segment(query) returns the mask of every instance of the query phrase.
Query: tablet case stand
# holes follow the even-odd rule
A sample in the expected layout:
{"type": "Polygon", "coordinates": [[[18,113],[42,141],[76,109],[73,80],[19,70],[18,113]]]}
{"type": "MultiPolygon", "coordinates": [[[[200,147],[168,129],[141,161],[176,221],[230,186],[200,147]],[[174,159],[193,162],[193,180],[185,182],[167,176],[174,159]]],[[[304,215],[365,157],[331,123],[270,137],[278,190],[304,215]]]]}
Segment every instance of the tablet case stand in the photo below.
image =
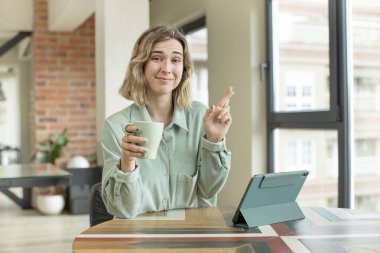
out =
{"type": "Polygon", "coordinates": [[[259,207],[240,210],[241,213],[245,221],[247,227],[253,227],[271,224],[281,222],[299,219],[305,218],[305,217],[296,202],[291,203],[287,203],[279,204],[268,206],[259,207]]]}
{"type": "Polygon", "coordinates": [[[237,226],[249,227],[253,227],[271,224],[281,222],[305,218],[305,217],[295,200],[309,172],[303,172],[300,177],[296,177],[292,174],[277,176],[278,174],[273,173],[273,174],[262,175],[261,183],[259,180],[253,180],[250,184],[260,184],[256,186],[259,190],[254,186],[249,189],[251,195],[257,195],[249,200],[246,199],[239,209],[239,216],[237,226]],[[260,191],[260,195],[256,193],[260,191]]]}

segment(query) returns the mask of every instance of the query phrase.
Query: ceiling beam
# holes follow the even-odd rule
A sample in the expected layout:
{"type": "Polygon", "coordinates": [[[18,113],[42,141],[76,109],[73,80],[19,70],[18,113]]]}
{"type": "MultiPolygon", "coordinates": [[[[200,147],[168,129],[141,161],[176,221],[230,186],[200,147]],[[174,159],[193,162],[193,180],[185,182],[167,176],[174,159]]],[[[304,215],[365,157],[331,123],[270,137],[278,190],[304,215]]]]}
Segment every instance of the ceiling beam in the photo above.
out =
{"type": "Polygon", "coordinates": [[[9,50],[15,46],[22,40],[26,37],[30,36],[33,33],[29,32],[19,32],[18,34],[4,43],[0,48],[0,57],[4,54],[9,50]]]}
{"type": "Polygon", "coordinates": [[[77,28],[95,12],[95,0],[48,0],[48,27],[50,31],[72,31],[77,28]]]}

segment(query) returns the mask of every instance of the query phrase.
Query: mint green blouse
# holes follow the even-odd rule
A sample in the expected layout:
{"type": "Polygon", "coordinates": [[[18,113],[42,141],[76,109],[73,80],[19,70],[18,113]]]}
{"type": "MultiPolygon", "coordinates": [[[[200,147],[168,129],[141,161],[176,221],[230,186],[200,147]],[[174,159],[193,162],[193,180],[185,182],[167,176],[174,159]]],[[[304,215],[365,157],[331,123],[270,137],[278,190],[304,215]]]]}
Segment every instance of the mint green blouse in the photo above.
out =
{"type": "Polygon", "coordinates": [[[163,136],[158,150],[156,159],[152,160],[144,159],[136,159],[136,167],[134,171],[125,173],[119,170],[121,153],[121,140],[125,134],[124,125],[138,121],[152,121],[145,106],[141,107],[134,104],[108,117],[104,124],[102,139],[104,162],[102,185],[102,196],[108,212],[118,218],[132,218],[141,213],[180,208],[189,208],[216,205],[217,195],[225,185],[230,168],[231,153],[226,149],[225,140],[218,143],[212,143],[204,138],[203,119],[207,107],[199,102],[193,102],[191,109],[186,110],[175,107],[172,122],[164,130],[163,136]]]}

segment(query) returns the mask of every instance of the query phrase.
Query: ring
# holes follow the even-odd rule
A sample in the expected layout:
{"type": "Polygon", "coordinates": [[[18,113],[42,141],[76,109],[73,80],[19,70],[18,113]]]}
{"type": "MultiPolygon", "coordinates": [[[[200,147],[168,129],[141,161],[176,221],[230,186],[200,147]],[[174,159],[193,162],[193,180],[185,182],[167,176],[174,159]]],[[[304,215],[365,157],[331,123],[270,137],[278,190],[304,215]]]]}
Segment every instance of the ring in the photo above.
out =
{"type": "Polygon", "coordinates": [[[124,126],[124,131],[127,133],[129,133],[132,134],[126,130],[127,127],[134,124],[130,123],[129,123],[124,126]]]}

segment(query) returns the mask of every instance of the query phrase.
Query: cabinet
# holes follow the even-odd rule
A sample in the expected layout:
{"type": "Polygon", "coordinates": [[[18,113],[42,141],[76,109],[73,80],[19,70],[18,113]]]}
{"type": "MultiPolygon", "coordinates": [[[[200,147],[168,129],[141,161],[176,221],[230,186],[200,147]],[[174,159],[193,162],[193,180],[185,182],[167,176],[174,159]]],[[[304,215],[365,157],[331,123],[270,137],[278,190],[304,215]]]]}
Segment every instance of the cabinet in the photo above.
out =
{"type": "Polygon", "coordinates": [[[71,174],[70,183],[67,192],[67,205],[68,211],[72,214],[85,214],[89,213],[89,198],[91,186],[97,182],[101,182],[102,172],[102,167],[98,166],[97,167],[85,168],[67,168],[66,170],[71,174]]]}

